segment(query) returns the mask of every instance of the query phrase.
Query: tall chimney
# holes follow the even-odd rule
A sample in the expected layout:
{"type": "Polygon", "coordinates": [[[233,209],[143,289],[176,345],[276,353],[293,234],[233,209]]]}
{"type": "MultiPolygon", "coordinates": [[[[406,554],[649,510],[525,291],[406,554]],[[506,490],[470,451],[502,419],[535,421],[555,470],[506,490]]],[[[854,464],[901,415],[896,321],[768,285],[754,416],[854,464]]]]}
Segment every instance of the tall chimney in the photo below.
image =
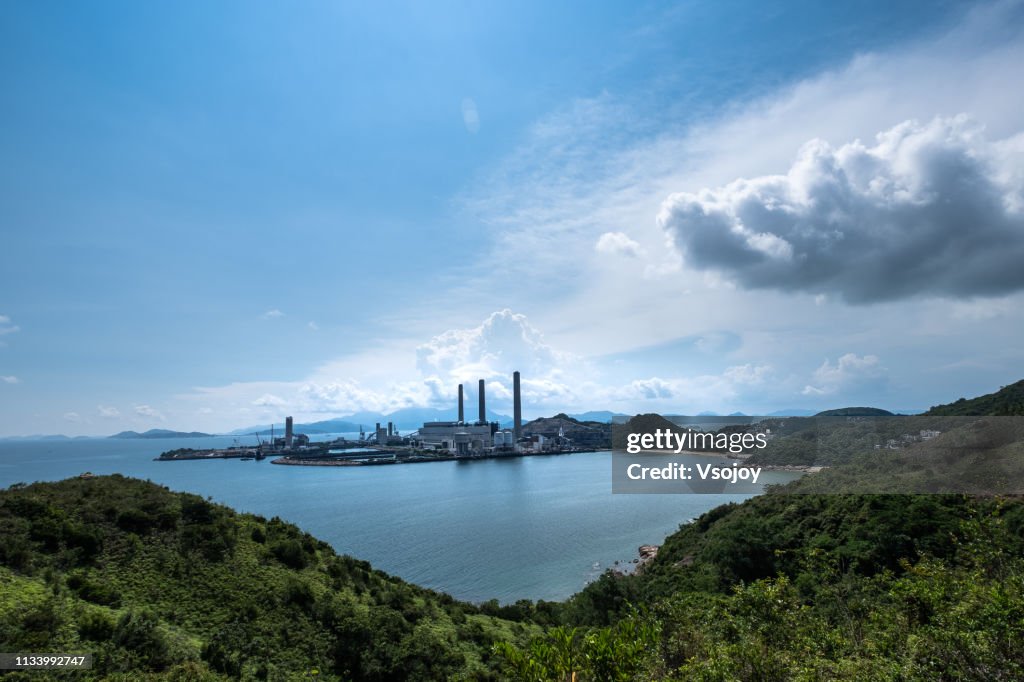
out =
{"type": "Polygon", "coordinates": [[[479,383],[478,401],[479,399],[479,421],[485,423],[486,423],[485,390],[485,381],[480,378],[479,383]]]}
{"type": "Polygon", "coordinates": [[[290,415],[286,419],[285,448],[291,448],[292,444],[293,434],[293,419],[290,415]]]}
{"type": "Polygon", "coordinates": [[[520,371],[513,371],[513,391],[514,431],[514,435],[517,441],[521,437],[522,425],[522,411],[521,400],[520,371]]]}
{"type": "Polygon", "coordinates": [[[464,397],[463,384],[460,383],[458,386],[458,422],[464,422],[464,397]]]}

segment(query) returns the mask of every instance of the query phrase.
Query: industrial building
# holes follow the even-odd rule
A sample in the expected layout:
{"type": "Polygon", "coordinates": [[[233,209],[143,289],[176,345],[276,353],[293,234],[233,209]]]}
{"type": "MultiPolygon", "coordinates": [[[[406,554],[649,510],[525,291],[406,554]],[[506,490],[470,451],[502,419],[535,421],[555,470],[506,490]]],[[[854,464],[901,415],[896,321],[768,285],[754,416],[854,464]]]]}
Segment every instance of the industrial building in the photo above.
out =
{"type": "Polygon", "coordinates": [[[513,375],[514,426],[512,430],[502,430],[497,422],[487,422],[486,405],[485,380],[479,380],[478,393],[478,419],[474,422],[465,421],[464,402],[464,388],[461,383],[458,387],[458,420],[453,422],[443,421],[424,423],[419,430],[417,440],[420,447],[444,450],[461,455],[480,454],[497,450],[505,450],[515,453],[522,428],[521,421],[521,403],[520,374],[517,370],[513,375]]]}
{"type": "Polygon", "coordinates": [[[293,416],[287,416],[285,423],[285,436],[282,438],[272,438],[272,443],[273,447],[281,449],[290,450],[294,448],[303,448],[309,445],[309,437],[305,434],[294,434],[293,421],[293,416]]]}

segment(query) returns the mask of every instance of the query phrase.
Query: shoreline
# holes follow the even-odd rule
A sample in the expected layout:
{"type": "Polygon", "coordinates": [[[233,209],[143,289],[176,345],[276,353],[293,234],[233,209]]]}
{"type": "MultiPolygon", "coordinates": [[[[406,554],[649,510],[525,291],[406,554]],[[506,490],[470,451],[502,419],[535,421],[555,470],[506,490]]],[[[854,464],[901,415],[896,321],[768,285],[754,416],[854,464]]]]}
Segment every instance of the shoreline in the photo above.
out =
{"type": "Polygon", "coordinates": [[[397,458],[378,461],[357,461],[326,458],[294,458],[288,455],[272,459],[270,463],[288,466],[378,466],[425,463],[453,461],[477,461],[499,459],[515,459],[529,457],[556,456],[560,455],[583,454],[608,451],[608,449],[587,449],[585,450],[571,450],[490,454],[475,456],[458,456],[454,455],[430,456],[412,456],[405,458],[399,458],[398,453],[381,450],[379,454],[395,454],[397,458]]]}

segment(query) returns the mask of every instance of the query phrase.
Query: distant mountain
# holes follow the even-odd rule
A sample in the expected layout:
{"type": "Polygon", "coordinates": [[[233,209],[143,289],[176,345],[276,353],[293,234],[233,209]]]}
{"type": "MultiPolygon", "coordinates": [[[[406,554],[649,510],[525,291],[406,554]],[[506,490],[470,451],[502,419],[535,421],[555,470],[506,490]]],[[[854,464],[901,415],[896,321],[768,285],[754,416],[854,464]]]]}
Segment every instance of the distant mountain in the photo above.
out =
{"type": "MultiPolygon", "coordinates": [[[[293,427],[294,433],[302,433],[310,435],[331,433],[350,432],[355,432],[359,430],[359,424],[343,419],[332,419],[309,423],[296,423],[293,427]]],[[[284,436],[285,426],[283,422],[269,425],[252,426],[234,430],[228,435],[249,435],[258,434],[262,436],[284,436]]],[[[367,429],[372,431],[372,423],[367,429]]],[[[364,423],[364,427],[368,426],[364,423]]]]}
{"type": "Polygon", "coordinates": [[[893,413],[883,409],[868,407],[848,407],[818,412],[815,416],[835,417],[840,416],[895,416],[893,413]]]}
{"type": "Polygon", "coordinates": [[[701,411],[703,412],[699,412],[696,416],[710,417],[714,417],[721,416],[717,412],[711,411],[701,411]]]}
{"type": "Polygon", "coordinates": [[[728,415],[728,416],[733,417],[744,417],[749,416],[742,412],[733,412],[728,415]]]}
{"type": "MultiPolygon", "coordinates": [[[[382,425],[389,421],[393,422],[397,428],[404,430],[419,429],[425,422],[436,421],[452,421],[457,419],[457,408],[421,408],[411,407],[401,409],[385,415],[381,415],[376,421],[380,421],[382,425]]],[[[488,410],[486,414],[488,421],[504,424],[512,422],[512,416],[501,414],[488,410]]],[[[477,403],[466,401],[464,418],[468,421],[474,421],[478,415],[477,403]]]]}
{"type": "MultiPolygon", "coordinates": [[[[332,419],[308,423],[296,423],[293,428],[295,432],[310,435],[332,433],[346,433],[359,431],[361,426],[366,432],[371,433],[377,422],[384,426],[391,421],[399,431],[409,431],[420,428],[425,422],[438,421],[454,421],[457,417],[457,409],[419,408],[412,407],[400,409],[391,413],[367,412],[356,413],[332,419]]],[[[271,424],[245,427],[230,431],[228,435],[251,435],[255,432],[262,436],[271,434],[271,424]]],[[[488,421],[497,421],[503,426],[510,426],[513,420],[510,416],[487,411],[488,421]]],[[[466,420],[475,420],[477,413],[476,404],[466,405],[465,414],[466,420]]],[[[284,422],[273,424],[273,435],[284,435],[284,422]]]]}
{"type": "Polygon", "coordinates": [[[931,407],[925,414],[929,416],[1020,416],[1024,415],[1024,379],[1013,384],[1002,387],[996,392],[969,399],[961,398],[953,403],[931,407]]]}
{"type": "Polygon", "coordinates": [[[607,411],[589,411],[584,413],[568,415],[570,417],[579,421],[589,421],[609,423],[616,417],[628,417],[629,415],[623,413],[607,411]]]}
{"type": "Polygon", "coordinates": [[[154,439],[177,438],[192,438],[211,437],[211,434],[200,432],[184,432],[161,429],[152,429],[142,433],[131,431],[123,431],[108,437],[114,439],[154,439]]]}

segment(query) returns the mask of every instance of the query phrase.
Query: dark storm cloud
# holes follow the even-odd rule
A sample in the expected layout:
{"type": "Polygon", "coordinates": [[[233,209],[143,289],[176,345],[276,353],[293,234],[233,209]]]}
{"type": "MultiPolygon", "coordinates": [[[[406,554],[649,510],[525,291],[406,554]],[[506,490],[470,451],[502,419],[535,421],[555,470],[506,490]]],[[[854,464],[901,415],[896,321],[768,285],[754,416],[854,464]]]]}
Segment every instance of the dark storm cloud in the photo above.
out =
{"type": "Polygon", "coordinates": [[[981,128],[962,116],[922,124],[908,121],[880,134],[872,148],[855,141],[835,149],[818,139],[805,145],[787,174],[738,180],[724,187],[671,195],[663,205],[658,221],[690,267],[720,271],[744,287],[835,294],[855,304],[931,295],[957,297],[1004,294],[1024,288],[1023,135],[995,143],[985,141],[981,128]]]}

